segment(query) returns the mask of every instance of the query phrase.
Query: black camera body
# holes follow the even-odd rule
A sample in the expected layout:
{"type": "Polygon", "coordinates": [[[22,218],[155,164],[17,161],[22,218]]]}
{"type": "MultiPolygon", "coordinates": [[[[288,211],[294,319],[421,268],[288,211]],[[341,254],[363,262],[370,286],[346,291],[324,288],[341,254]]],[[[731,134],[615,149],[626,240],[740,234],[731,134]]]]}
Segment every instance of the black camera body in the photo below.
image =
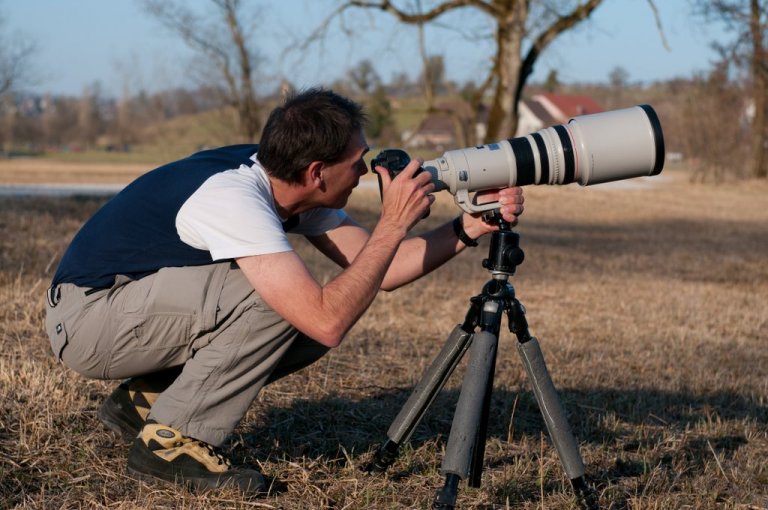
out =
{"type": "MultiPolygon", "coordinates": [[[[400,149],[383,149],[371,162],[371,168],[377,176],[379,185],[380,194],[383,199],[383,187],[381,177],[374,169],[378,166],[384,167],[388,172],[392,180],[403,171],[406,166],[410,163],[411,159],[409,155],[404,151],[400,149]]],[[[421,171],[421,168],[417,173],[421,171]]]]}
{"type": "Polygon", "coordinates": [[[410,163],[411,159],[407,153],[400,149],[383,149],[371,162],[372,169],[378,166],[386,168],[389,172],[391,177],[393,178],[397,175],[410,163]]]}
{"type": "MultiPolygon", "coordinates": [[[[381,175],[375,172],[375,167],[380,166],[386,169],[392,179],[398,176],[411,161],[410,156],[404,151],[400,149],[384,149],[375,157],[371,160],[371,168],[377,176],[381,198],[383,199],[383,185],[381,175]]],[[[419,168],[414,175],[415,176],[422,172],[424,168],[419,168]]],[[[422,218],[428,217],[430,212],[428,209],[422,218]]]]}

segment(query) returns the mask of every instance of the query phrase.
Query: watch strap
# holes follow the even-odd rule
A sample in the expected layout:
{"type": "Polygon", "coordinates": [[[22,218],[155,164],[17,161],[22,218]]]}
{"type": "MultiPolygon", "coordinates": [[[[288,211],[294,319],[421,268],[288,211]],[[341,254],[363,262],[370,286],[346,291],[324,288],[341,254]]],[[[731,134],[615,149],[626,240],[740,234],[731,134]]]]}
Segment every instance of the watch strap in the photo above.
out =
{"type": "Polygon", "coordinates": [[[459,240],[467,246],[470,247],[474,247],[478,246],[478,242],[470,237],[466,232],[463,227],[463,216],[460,215],[454,219],[452,223],[454,232],[459,240]]]}

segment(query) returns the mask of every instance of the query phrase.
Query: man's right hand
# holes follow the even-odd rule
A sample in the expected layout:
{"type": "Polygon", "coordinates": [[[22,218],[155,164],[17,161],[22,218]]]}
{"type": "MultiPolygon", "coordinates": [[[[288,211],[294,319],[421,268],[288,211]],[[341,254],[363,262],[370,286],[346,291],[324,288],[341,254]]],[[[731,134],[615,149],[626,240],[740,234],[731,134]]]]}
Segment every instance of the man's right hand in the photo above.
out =
{"type": "Polygon", "coordinates": [[[431,194],[436,190],[429,173],[423,171],[416,175],[424,161],[418,158],[413,160],[393,180],[386,168],[378,166],[374,169],[381,177],[383,198],[380,224],[397,228],[402,232],[403,237],[425,214],[436,198],[431,194]]]}

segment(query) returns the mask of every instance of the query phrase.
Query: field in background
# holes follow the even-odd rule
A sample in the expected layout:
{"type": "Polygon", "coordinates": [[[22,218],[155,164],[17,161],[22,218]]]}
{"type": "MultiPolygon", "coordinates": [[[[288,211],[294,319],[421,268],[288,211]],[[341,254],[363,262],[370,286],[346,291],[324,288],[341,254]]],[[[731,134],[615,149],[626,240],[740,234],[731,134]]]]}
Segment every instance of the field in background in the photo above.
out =
{"type": "Polygon", "coordinates": [[[36,158],[7,160],[0,159],[0,185],[21,185],[28,184],[32,185],[49,184],[126,184],[140,175],[157,166],[151,163],[113,163],[73,161],[54,161],[36,158]]]}
{"type": "MultiPolygon", "coordinates": [[[[658,178],[626,186],[526,188],[526,212],[518,229],[527,258],[512,280],[563,400],[603,508],[713,508],[758,509],[768,505],[768,183],[752,181],[692,186],[683,172],[667,172],[658,178]]],[[[197,495],[178,489],[135,482],[125,474],[128,446],[100,427],[95,411],[116,383],[87,380],[53,361],[43,330],[43,292],[71,235],[102,202],[101,198],[0,198],[0,508],[426,508],[442,481],[438,469],[462,375],[460,366],[388,476],[370,476],[359,472],[423,372],[488,276],[481,266],[488,242],[463,253],[448,265],[407,288],[381,295],[339,349],[317,364],[264,390],[227,446],[236,459],[260,464],[265,474],[278,480],[274,496],[248,502],[229,492],[197,495]]],[[[501,340],[482,489],[461,489],[460,508],[573,508],[571,493],[543,424],[510,334],[501,340]]],[[[369,227],[375,224],[379,204],[376,190],[355,191],[349,212],[369,227]]],[[[337,270],[298,238],[295,243],[320,282],[332,278],[337,270]]],[[[430,217],[417,228],[429,228],[458,214],[448,195],[442,194],[430,217]]]]}

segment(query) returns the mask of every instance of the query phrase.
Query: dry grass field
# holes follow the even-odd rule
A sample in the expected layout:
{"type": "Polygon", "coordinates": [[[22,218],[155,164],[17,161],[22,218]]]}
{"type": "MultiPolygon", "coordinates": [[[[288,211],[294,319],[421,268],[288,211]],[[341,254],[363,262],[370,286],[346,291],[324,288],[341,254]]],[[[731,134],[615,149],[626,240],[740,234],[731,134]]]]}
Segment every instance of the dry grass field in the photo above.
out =
{"type": "MultiPolygon", "coordinates": [[[[527,258],[511,281],[526,308],[531,330],[538,337],[578,441],[589,473],[605,509],[768,508],[768,183],[754,181],[691,185],[685,173],[671,171],[633,186],[527,188],[526,211],[518,229],[527,258]]],[[[248,501],[231,492],[196,494],[172,487],[141,483],[126,476],[125,461],[129,446],[101,427],[95,411],[116,382],[87,380],[53,360],[43,330],[43,292],[70,237],[103,199],[75,198],[0,198],[0,508],[295,508],[362,509],[427,508],[442,481],[439,466],[461,380],[462,363],[387,476],[363,474],[360,469],[455,324],[463,320],[470,297],[478,293],[489,276],[480,263],[487,254],[487,241],[412,286],[379,297],[341,347],[312,367],[266,388],[226,447],[236,459],[256,463],[276,482],[271,496],[248,501]]],[[[460,508],[568,509],[576,504],[549,440],[510,333],[501,338],[482,488],[460,490],[460,508]]],[[[354,193],[350,213],[369,226],[375,223],[378,207],[377,192],[363,188],[354,193]]],[[[297,246],[321,282],[332,278],[336,270],[297,239],[297,246]]],[[[420,229],[449,220],[458,212],[445,194],[420,229]]]]}
{"type": "Polygon", "coordinates": [[[126,184],[139,175],[151,169],[152,165],[139,163],[123,164],[116,164],[93,162],[55,162],[31,158],[33,159],[0,160],[0,185],[14,185],[62,183],[67,184],[126,184]]]}

